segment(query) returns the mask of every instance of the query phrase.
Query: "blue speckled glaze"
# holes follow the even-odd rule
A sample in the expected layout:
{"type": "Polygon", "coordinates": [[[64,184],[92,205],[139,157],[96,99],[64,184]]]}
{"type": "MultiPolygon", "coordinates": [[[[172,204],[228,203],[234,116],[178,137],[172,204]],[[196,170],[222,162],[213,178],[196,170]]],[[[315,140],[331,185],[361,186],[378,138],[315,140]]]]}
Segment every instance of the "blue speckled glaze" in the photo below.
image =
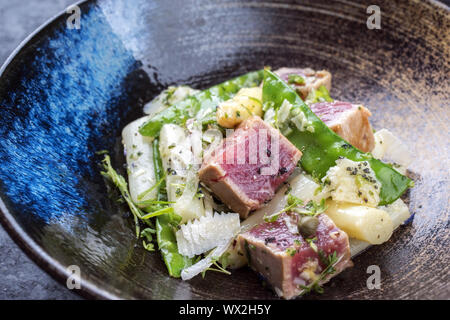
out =
{"type": "Polygon", "coordinates": [[[111,133],[117,131],[120,124],[120,116],[128,111],[121,109],[116,106],[128,98],[124,78],[139,66],[131,52],[125,49],[122,43],[111,29],[100,8],[93,5],[84,6],[80,30],[57,27],[45,38],[40,38],[35,57],[30,61],[23,60],[19,70],[6,70],[11,72],[9,85],[1,89],[0,128],[0,172],[1,190],[22,215],[35,215],[46,222],[54,220],[64,221],[72,216],[83,216],[89,201],[90,182],[99,183],[98,173],[93,162],[98,161],[94,151],[111,148],[115,137],[111,133]]]}

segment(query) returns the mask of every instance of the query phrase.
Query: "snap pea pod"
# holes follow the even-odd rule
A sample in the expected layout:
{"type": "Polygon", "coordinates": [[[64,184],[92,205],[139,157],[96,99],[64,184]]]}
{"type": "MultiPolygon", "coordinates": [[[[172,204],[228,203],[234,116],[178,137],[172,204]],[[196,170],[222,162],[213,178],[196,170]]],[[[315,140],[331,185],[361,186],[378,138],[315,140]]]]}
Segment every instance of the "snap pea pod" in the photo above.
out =
{"type": "Polygon", "coordinates": [[[175,221],[172,215],[168,214],[164,214],[157,217],[156,220],[156,226],[157,242],[165,263],[170,276],[179,278],[183,269],[192,265],[194,261],[193,259],[184,256],[178,253],[178,249],[173,225],[175,221]]]}
{"type": "Polygon", "coordinates": [[[187,119],[195,117],[201,120],[214,111],[219,103],[227,100],[233,97],[241,88],[258,86],[261,82],[263,77],[263,70],[258,70],[230,80],[188,97],[182,101],[167,108],[157,114],[144,124],[142,126],[139,131],[142,135],[146,136],[157,137],[163,125],[168,123],[183,124],[187,119]]]}
{"type": "Polygon", "coordinates": [[[413,181],[407,177],[399,173],[388,165],[376,159],[369,153],[365,153],[352,146],[326,126],[311,110],[302,100],[291,87],[277,76],[268,70],[264,70],[263,98],[263,102],[268,105],[276,109],[280,108],[285,99],[293,105],[290,112],[294,114],[302,111],[305,117],[303,121],[307,124],[310,130],[299,130],[295,125],[291,126],[292,131],[285,136],[303,153],[300,162],[305,171],[309,173],[314,177],[320,179],[324,177],[330,167],[334,166],[337,159],[344,157],[354,161],[367,161],[376,175],[377,180],[381,183],[380,198],[379,205],[385,205],[393,202],[401,196],[407,189],[413,185],[413,181]]]}
{"type": "MultiPolygon", "coordinates": [[[[177,244],[174,227],[181,221],[181,217],[173,213],[166,213],[156,217],[156,230],[157,242],[170,276],[179,278],[183,269],[192,265],[194,260],[179,254],[177,244]]],[[[156,181],[158,181],[163,177],[164,173],[159,152],[159,140],[155,139],[153,142],[153,157],[156,181]]],[[[162,201],[166,200],[161,192],[158,191],[158,201],[162,201]]]]}

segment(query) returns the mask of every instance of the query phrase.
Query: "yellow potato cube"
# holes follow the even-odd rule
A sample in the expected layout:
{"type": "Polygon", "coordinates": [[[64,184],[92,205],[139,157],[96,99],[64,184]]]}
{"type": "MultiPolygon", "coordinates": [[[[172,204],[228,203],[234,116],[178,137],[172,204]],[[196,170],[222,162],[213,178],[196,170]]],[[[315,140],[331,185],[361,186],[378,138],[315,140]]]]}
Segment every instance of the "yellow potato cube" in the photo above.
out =
{"type": "Polygon", "coordinates": [[[242,88],[233,98],[223,102],[218,106],[216,114],[217,121],[222,127],[229,128],[234,128],[252,115],[262,116],[262,88],[258,87],[252,88],[242,88]]]}

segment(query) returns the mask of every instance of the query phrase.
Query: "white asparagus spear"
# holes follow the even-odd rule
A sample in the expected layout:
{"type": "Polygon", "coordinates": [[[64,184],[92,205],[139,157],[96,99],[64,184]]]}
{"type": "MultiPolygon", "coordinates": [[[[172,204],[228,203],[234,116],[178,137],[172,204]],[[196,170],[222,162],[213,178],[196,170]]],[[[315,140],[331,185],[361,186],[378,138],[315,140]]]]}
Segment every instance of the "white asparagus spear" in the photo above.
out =
{"type": "Polygon", "coordinates": [[[136,203],[146,200],[153,199],[156,197],[155,190],[147,194],[141,199],[138,199],[138,196],[151,188],[156,182],[154,167],[152,147],[152,139],[142,136],[139,132],[139,127],[150,118],[148,117],[143,117],[132,122],[125,127],[122,132],[122,139],[126,153],[129,189],[132,200],[136,203]]]}

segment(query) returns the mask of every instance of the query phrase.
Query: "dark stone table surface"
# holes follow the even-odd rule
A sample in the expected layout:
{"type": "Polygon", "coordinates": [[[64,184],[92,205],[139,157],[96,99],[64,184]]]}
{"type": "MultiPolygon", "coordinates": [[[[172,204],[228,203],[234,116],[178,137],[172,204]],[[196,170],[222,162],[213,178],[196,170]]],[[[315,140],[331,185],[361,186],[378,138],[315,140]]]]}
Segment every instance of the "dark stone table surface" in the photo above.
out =
{"type": "MultiPolygon", "coordinates": [[[[30,260],[22,251],[11,239],[1,225],[0,227],[0,299],[56,299],[63,300],[72,299],[80,299],[80,297],[57,282],[30,260]]],[[[0,65],[4,62],[10,54],[19,44],[25,38],[48,19],[62,11],[75,1],[73,0],[0,0],[0,65]]]]}

